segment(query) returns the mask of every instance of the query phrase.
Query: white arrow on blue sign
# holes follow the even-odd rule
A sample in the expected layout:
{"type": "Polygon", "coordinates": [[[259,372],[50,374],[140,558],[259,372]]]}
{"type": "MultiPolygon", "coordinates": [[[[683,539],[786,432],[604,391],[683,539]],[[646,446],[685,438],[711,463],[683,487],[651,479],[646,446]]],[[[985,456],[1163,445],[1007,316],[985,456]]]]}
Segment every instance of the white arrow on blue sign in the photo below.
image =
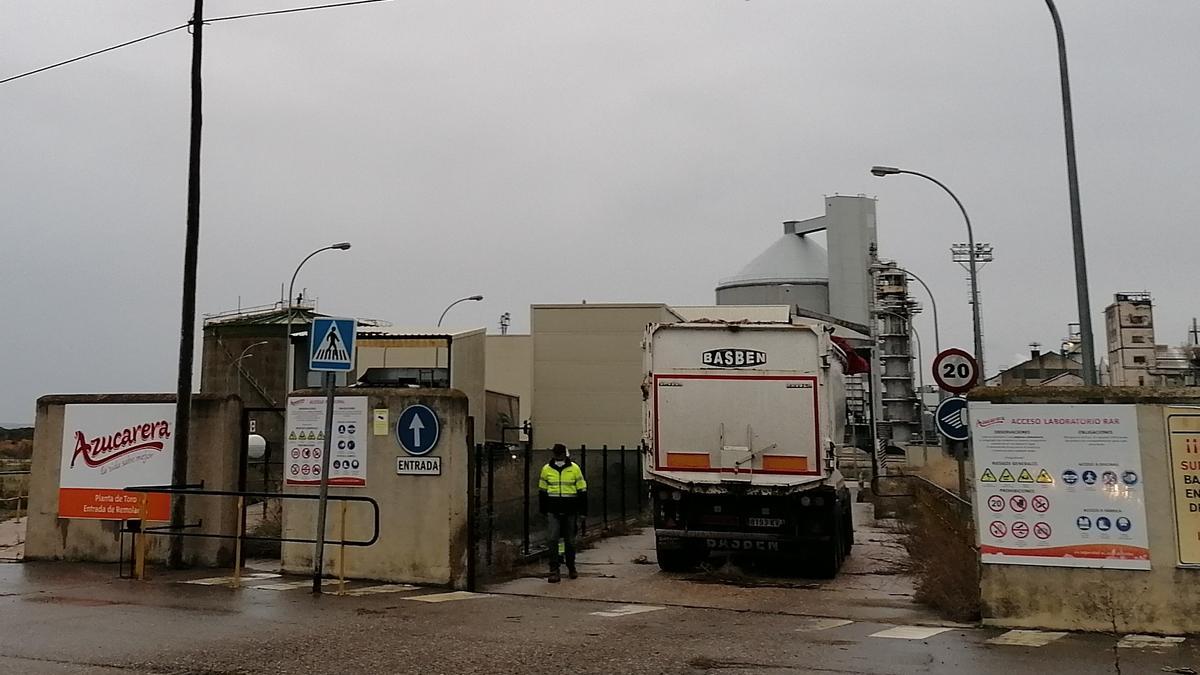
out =
{"type": "Polygon", "coordinates": [[[411,455],[420,456],[429,453],[437,445],[440,434],[440,423],[435,412],[427,406],[419,404],[409,406],[403,410],[397,419],[395,431],[398,443],[411,455]]]}
{"type": "Polygon", "coordinates": [[[352,318],[319,317],[314,319],[310,331],[309,362],[309,371],[349,371],[353,369],[356,343],[356,320],[352,318]]]}
{"type": "Polygon", "coordinates": [[[969,439],[969,427],[967,405],[967,399],[960,397],[951,397],[942,401],[938,406],[935,413],[935,421],[939,432],[948,439],[954,441],[965,441],[969,439]]]}

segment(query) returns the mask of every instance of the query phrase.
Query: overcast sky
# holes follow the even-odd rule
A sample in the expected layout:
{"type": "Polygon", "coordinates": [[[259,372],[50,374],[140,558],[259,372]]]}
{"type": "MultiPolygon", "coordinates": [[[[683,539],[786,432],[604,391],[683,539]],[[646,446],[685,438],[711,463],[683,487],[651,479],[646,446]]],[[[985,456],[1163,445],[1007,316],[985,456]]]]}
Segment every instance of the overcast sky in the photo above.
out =
{"type": "MultiPolygon", "coordinates": [[[[872,178],[871,164],[892,164],[936,175],[958,192],[973,217],[977,239],[995,244],[997,261],[985,268],[981,283],[989,371],[1016,363],[1032,340],[1055,346],[1076,314],[1059,87],[1052,24],[1042,0],[878,0],[404,1],[215,24],[205,29],[203,188],[198,310],[208,313],[277,301],[297,261],[319,245],[350,239],[352,251],[324,253],[306,266],[298,283],[320,298],[320,310],[426,327],[454,298],[483,292],[487,301],[456,307],[447,324],[494,327],[501,312],[513,313],[513,331],[526,331],[530,303],[630,301],[711,304],[715,280],[733,273],[781,235],[780,221],[821,215],[826,193],[878,195],[880,252],[921,274],[939,296],[944,345],[970,346],[970,317],[963,271],[949,260],[948,245],[965,237],[955,204],[932,185],[911,177],[872,178]]],[[[5,321],[0,421],[32,421],[36,397],[45,393],[174,391],[186,193],[190,36],[182,31],[0,87],[0,305],[5,321]]],[[[1200,126],[1197,122],[1200,6],[1195,0],[1060,0],[1070,53],[1097,352],[1104,352],[1102,311],[1114,291],[1148,289],[1155,295],[1158,342],[1181,343],[1196,307],[1191,270],[1199,241],[1200,126]]],[[[187,0],[6,0],[0,10],[0,78],[185,22],[192,8],[187,0]]],[[[209,17],[301,5],[304,0],[208,0],[209,17]]],[[[920,332],[933,335],[929,316],[921,317],[920,332]]]]}

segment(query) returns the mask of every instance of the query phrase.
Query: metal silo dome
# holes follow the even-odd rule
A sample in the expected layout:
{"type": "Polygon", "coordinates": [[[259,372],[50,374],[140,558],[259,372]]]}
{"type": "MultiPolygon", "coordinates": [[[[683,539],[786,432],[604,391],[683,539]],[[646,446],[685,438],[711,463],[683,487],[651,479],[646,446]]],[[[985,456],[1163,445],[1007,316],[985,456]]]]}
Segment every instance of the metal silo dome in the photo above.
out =
{"type": "Polygon", "coordinates": [[[809,236],[795,234],[796,223],[790,222],[784,224],[785,234],[736,273],[719,281],[716,289],[717,305],[786,305],[823,313],[829,313],[829,259],[825,248],[809,236]]]}

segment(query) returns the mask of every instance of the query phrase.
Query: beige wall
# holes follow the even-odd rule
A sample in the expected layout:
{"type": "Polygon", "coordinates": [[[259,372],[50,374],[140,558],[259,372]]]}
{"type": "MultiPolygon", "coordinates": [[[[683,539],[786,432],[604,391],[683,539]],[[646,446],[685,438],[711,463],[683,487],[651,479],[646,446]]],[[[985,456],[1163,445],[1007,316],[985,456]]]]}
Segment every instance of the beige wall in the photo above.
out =
{"type": "MultiPolygon", "coordinates": [[[[532,413],[533,391],[532,375],[533,367],[533,340],[531,335],[488,335],[486,339],[486,388],[491,391],[518,396],[520,400],[517,424],[529,419],[532,413]]],[[[516,439],[516,432],[511,432],[508,439],[516,439]]]]}
{"type": "Polygon", "coordinates": [[[483,443],[485,439],[486,382],[486,329],[479,329],[467,334],[455,336],[451,345],[451,386],[467,395],[469,406],[468,414],[474,418],[473,439],[475,443],[483,443]]]}
{"type": "Polygon", "coordinates": [[[980,388],[971,393],[971,400],[988,400],[999,403],[1112,403],[1137,404],[1146,515],[1152,569],[1147,571],[982,564],[981,591],[984,623],[1008,627],[1096,631],[1112,631],[1114,620],[1120,633],[1134,632],[1166,634],[1194,633],[1200,631],[1200,616],[1194,610],[1200,603],[1200,569],[1179,567],[1164,415],[1164,409],[1168,404],[1200,405],[1200,398],[1191,390],[1151,390],[1132,388],[1021,389],[995,390],[980,388]]]}
{"type": "Polygon", "coordinates": [[[531,329],[533,344],[533,399],[532,414],[534,445],[544,447],[560,442],[572,447],[608,445],[638,445],[642,438],[641,384],[643,377],[642,341],[647,324],[676,320],[664,304],[587,304],[583,305],[536,305],[531,308],[531,329]]]}
{"type": "MultiPolygon", "coordinates": [[[[26,560],[52,560],[114,562],[118,560],[120,521],[58,518],[58,491],[62,451],[64,407],[71,404],[175,403],[174,394],[108,394],[101,395],[45,396],[38,399],[25,551],[26,560]]],[[[188,483],[203,483],[209,490],[236,490],[242,439],[240,398],[201,393],[194,397],[189,446],[188,483]]],[[[202,522],[203,526],[189,532],[235,535],[237,520],[236,503],[233,498],[193,497],[187,500],[186,520],[190,523],[202,522]]],[[[233,540],[185,538],[184,559],[188,564],[203,566],[225,566],[233,564],[233,540]]],[[[149,560],[160,562],[166,560],[167,536],[150,536],[149,560]]],[[[126,536],[126,548],[131,540],[126,536]]]]}
{"type": "MultiPolygon", "coordinates": [[[[455,390],[358,388],[337,390],[337,396],[369,396],[368,409],[387,408],[392,423],[408,405],[422,403],[437,412],[441,425],[439,442],[428,455],[442,458],[441,476],[396,475],[396,457],[408,455],[399,445],[390,427],[386,435],[369,435],[365,488],[330,488],[330,494],[369,496],[377,500],[381,511],[379,540],[370,547],[346,547],[346,575],[351,578],[372,579],[400,583],[421,583],[465,588],[467,584],[467,511],[468,505],[467,400],[464,394],[455,390]]],[[[316,506],[314,501],[283,500],[283,536],[310,539],[315,536],[316,506]]],[[[308,574],[312,572],[314,545],[285,542],[282,548],[282,567],[287,573],[308,574]]],[[[346,533],[350,539],[368,539],[373,529],[370,506],[360,503],[348,503],[346,533]]],[[[341,504],[331,501],[327,518],[327,538],[341,539],[341,504]]],[[[337,574],[339,547],[329,545],[324,556],[324,571],[331,576],[337,574]]],[[[288,486],[285,492],[315,494],[318,488],[288,486]]]]}

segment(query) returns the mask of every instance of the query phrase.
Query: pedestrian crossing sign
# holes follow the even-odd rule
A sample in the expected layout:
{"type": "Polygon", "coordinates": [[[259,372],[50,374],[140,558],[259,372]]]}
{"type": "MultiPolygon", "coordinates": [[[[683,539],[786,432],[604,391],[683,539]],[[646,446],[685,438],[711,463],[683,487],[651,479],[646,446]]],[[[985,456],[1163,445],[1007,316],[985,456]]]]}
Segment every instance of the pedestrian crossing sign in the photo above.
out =
{"type": "Polygon", "coordinates": [[[352,318],[319,317],[314,319],[310,330],[309,371],[330,371],[341,372],[353,370],[354,364],[356,337],[356,320],[352,318]]]}

